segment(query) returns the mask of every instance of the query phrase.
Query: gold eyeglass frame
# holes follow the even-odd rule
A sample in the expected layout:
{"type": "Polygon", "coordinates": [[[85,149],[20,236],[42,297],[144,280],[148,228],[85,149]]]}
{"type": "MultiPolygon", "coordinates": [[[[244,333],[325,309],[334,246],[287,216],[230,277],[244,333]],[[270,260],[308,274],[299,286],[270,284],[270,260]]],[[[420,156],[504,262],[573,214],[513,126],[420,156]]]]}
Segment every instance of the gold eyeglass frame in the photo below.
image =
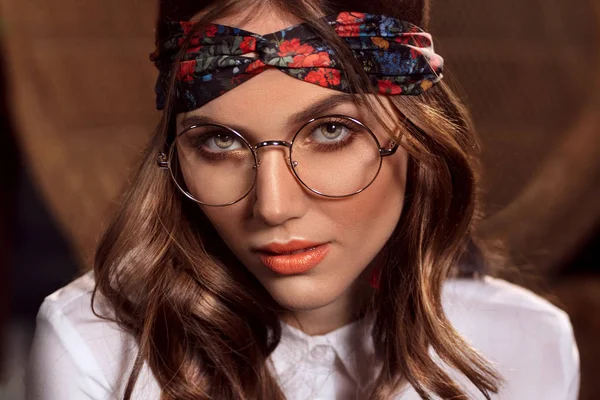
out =
{"type": "Polygon", "coordinates": [[[395,154],[399,146],[399,142],[395,140],[391,139],[389,144],[389,148],[382,147],[376,135],[364,124],[355,118],[340,114],[335,114],[312,118],[301,126],[294,135],[291,142],[276,140],[271,140],[259,142],[254,145],[250,144],[245,137],[234,129],[220,124],[195,124],[188,127],[178,134],[169,147],[167,153],[163,152],[159,152],[157,158],[158,167],[162,169],[168,169],[172,179],[176,186],[186,197],[195,202],[202,205],[214,207],[222,207],[234,204],[245,198],[252,190],[256,184],[256,173],[253,183],[245,194],[237,200],[224,204],[215,205],[206,203],[196,199],[186,190],[179,184],[172,167],[172,161],[177,158],[173,156],[176,146],[177,138],[190,130],[205,126],[214,126],[225,129],[233,134],[245,144],[252,152],[254,159],[254,164],[253,168],[256,172],[260,166],[260,160],[257,151],[260,148],[268,146],[283,146],[288,148],[288,160],[292,171],[297,180],[308,190],[320,196],[331,198],[346,198],[360,193],[369,187],[376,179],[381,169],[383,158],[395,154]],[[297,162],[293,160],[293,145],[296,138],[301,131],[307,126],[321,119],[332,118],[337,118],[335,117],[349,120],[363,128],[369,133],[375,142],[378,148],[380,157],[377,171],[371,181],[363,188],[347,195],[335,196],[325,194],[314,189],[309,186],[301,179],[296,170],[297,162]]]}

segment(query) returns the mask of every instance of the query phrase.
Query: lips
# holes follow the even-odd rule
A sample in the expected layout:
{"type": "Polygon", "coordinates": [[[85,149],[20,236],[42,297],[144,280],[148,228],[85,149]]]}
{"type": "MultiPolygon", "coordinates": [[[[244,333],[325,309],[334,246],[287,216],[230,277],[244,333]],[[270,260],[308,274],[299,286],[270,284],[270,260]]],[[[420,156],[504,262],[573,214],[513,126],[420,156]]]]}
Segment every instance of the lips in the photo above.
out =
{"type": "Polygon", "coordinates": [[[296,240],[286,243],[271,243],[256,250],[263,264],[274,272],[283,275],[299,274],[310,270],[323,260],[329,251],[329,243],[320,243],[296,240]]]}

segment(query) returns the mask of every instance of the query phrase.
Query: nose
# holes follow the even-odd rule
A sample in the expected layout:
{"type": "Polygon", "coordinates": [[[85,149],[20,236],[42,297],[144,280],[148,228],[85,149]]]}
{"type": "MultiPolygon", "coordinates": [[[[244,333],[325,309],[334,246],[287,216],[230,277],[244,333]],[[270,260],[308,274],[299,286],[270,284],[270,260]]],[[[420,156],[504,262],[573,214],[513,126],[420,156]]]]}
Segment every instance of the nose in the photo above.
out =
{"type": "Polygon", "coordinates": [[[254,197],[253,216],[266,225],[275,226],[283,224],[289,220],[302,217],[306,213],[307,201],[306,194],[290,169],[287,146],[271,143],[272,147],[264,142],[257,147],[259,158],[254,197]]]}

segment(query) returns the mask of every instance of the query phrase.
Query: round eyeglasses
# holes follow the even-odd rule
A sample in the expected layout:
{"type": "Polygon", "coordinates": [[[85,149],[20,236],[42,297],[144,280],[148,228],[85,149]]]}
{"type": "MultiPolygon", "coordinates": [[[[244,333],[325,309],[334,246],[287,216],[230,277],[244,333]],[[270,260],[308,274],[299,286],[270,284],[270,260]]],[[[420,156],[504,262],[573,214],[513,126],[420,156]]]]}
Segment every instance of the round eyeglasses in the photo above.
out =
{"type": "Polygon", "coordinates": [[[382,147],[374,133],[357,119],[342,115],[330,115],[309,120],[296,133],[291,142],[275,140],[266,141],[251,145],[240,133],[226,126],[215,124],[192,125],[178,134],[166,153],[159,153],[158,166],[168,169],[175,184],[182,193],[195,202],[209,206],[226,206],[236,203],[248,195],[254,186],[260,164],[259,149],[268,146],[283,146],[289,148],[288,159],[291,170],[299,182],[310,191],[318,195],[331,198],[344,198],[362,192],[375,180],[381,168],[382,158],[394,154],[398,147],[398,142],[390,140],[387,147],[382,147]]]}

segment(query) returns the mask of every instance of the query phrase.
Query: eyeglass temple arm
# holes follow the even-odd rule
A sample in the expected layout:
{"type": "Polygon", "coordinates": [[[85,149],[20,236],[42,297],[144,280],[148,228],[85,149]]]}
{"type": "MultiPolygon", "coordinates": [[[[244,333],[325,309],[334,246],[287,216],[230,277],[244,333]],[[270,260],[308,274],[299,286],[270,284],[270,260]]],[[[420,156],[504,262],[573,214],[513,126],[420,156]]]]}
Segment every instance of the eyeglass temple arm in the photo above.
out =
{"type": "Polygon", "coordinates": [[[159,152],[156,161],[158,166],[162,169],[168,169],[168,164],[169,164],[167,155],[163,152],[159,152]]]}
{"type": "MultiPolygon", "coordinates": [[[[403,134],[399,134],[397,138],[390,141],[391,148],[380,148],[379,151],[381,157],[389,156],[395,154],[399,146],[400,140],[403,134]]],[[[403,122],[408,125],[408,129],[413,130],[416,132],[422,133],[421,129],[414,123],[402,113],[400,112],[401,117],[403,122]]]]}
{"type": "Polygon", "coordinates": [[[395,154],[399,146],[399,141],[395,140],[391,140],[390,142],[391,148],[379,148],[379,153],[381,157],[389,156],[395,154]]]}

